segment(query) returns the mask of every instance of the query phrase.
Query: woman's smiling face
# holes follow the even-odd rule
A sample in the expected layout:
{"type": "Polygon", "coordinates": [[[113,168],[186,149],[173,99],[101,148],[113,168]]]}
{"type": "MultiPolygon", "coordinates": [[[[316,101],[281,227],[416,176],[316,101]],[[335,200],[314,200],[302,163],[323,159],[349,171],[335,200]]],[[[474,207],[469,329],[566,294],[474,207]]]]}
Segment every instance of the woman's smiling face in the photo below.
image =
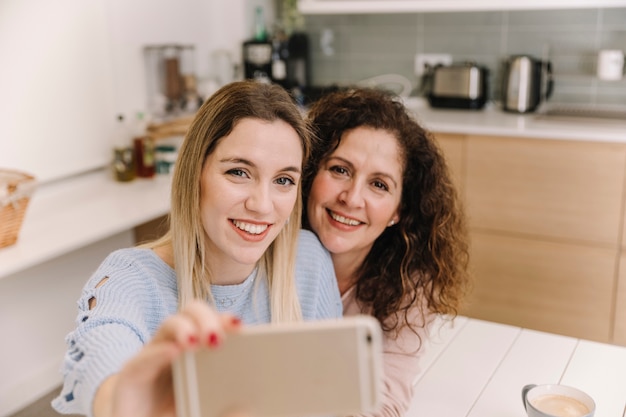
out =
{"type": "Polygon", "coordinates": [[[271,122],[246,117],[237,123],[230,134],[223,138],[204,163],[201,178],[201,213],[204,230],[208,238],[208,258],[218,271],[224,266],[236,264],[239,269],[251,270],[278,234],[290,215],[297,200],[303,155],[301,139],[293,128],[281,119],[271,122]]]}
{"type": "Polygon", "coordinates": [[[337,149],[322,162],[313,181],[307,203],[308,220],[311,227],[334,258],[345,255],[355,262],[362,262],[375,241],[392,222],[398,223],[398,211],[402,193],[403,165],[398,141],[390,132],[366,127],[358,127],[352,130],[345,132],[337,149]]]}

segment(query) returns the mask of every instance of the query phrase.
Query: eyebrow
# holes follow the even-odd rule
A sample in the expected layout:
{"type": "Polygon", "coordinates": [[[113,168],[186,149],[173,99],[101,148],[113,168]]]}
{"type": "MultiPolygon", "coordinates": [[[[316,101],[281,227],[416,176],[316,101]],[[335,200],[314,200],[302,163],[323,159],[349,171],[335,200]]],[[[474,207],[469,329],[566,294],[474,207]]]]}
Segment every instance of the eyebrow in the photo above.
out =
{"type": "MultiPolygon", "coordinates": [[[[385,172],[379,172],[381,171],[377,172],[373,172],[374,176],[379,176],[387,178],[393,183],[396,188],[398,187],[398,183],[394,180],[393,176],[385,172]]],[[[354,168],[354,166],[350,161],[343,158],[344,157],[336,156],[332,156],[328,158],[328,161],[335,159],[339,160],[345,164],[352,168],[354,168]]]]}
{"type": "MultiPolygon", "coordinates": [[[[256,164],[244,158],[225,158],[220,160],[220,163],[243,164],[249,166],[253,168],[257,168],[256,164]]],[[[291,172],[300,173],[301,171],[300,167],[294,166],[288,166],[279,170],[279,172],[291,172]]]]}

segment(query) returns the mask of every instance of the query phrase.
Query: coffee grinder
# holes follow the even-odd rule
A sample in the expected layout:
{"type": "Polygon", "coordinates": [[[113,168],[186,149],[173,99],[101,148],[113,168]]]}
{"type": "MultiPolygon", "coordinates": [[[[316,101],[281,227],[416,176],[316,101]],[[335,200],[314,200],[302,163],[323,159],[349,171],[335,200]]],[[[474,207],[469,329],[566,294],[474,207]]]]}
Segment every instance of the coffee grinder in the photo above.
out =
{"type": "Polygon", "coordinates": [[[286,61],[287,71],[287,83],[290,88],[296,88],[305,89],[311,86],[311,81],[310,57],[309,48],[309,40],[307,34],[303,32],[294,32],[289,37],[287,42],[288,46],[288,57],[286,61]]]}

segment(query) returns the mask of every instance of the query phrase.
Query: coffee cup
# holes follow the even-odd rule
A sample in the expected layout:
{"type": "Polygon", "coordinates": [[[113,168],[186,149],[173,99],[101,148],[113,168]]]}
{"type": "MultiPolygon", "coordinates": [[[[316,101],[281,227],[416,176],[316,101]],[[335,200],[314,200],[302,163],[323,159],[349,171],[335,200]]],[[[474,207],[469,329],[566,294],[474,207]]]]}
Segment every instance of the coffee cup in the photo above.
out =
{"type": "Polygon", "coordinates": [[[548,384],[540,385],[530,384],[522,387],[522,400],[528,417],[592,417],[595,412],[595,402],[588,394],[576,388],[568,386],[556,384],[548,384]]]}

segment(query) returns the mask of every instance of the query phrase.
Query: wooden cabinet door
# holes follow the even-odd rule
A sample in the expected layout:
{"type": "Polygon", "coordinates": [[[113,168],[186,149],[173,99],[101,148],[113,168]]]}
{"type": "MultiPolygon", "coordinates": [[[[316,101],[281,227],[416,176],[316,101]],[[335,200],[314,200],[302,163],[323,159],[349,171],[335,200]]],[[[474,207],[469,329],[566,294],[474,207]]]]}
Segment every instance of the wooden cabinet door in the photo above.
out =
{"type": "Polygon", "coordinates": [[[466,135],[461,135],[440,133],[436,133],[435,137],[441,149],[445,156],[447,164],[452,176],[452,179],[460,194],[463,195],[464,186],[464,182],[463,178],[464,174],[465,158],[465,153],[466,135]]]}
{"type": "Polygon", "coordinates": [[[134,229],[134,233],[135,243],[138,244],[146,243],[153,240],[157,239],[161,237],[168,231],[169,227],[169,219],[167,215],[156,218],[150,221],[137,226],[134,229]]]}
{"type": "Polygon", "coordinates": [[[621,220],[621,206],[626,156],[626,145],[620,144],[475,136],[469,136],[466,143],[467,159],[465,170],[465,192],[471,227],[501,232],[519,233],[528,236],[544,237],[607,245],[614,248],[618,243],[621,220]]]}
{"type": "Polygon", "coordinates": [[[471,260],[475,286],[463,315],[535,329],[610,343],[613,310],[614,272],[618,254],[617,250],[554,242],[541,241],[509,236],[474,232],[472,236],[471,260]]]}
{"type": "Polygon", "coordinates": [[[621,345],[626,346],[626,252],[622,252],[620,260],[618,280],[616,288],[614,329],[612,342],[621,345]]]}

